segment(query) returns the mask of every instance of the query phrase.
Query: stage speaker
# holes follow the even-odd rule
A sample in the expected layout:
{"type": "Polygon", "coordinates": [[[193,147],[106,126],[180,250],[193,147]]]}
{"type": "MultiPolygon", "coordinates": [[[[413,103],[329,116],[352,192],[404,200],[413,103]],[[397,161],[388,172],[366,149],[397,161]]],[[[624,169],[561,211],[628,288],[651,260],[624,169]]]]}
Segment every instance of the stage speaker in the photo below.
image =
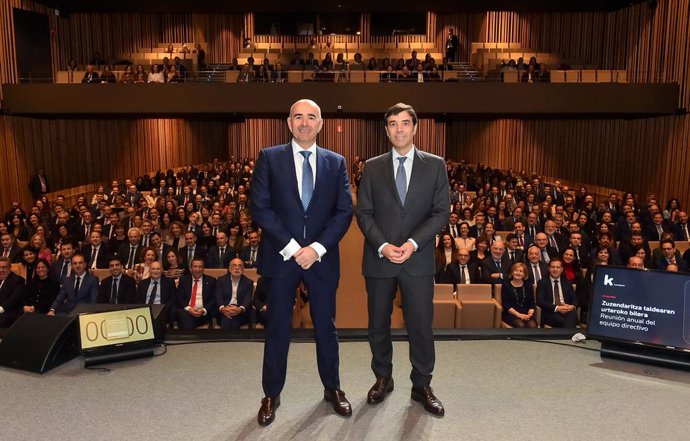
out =
{"type": "MultiPolygon", "coordinates": [[[[163,343],[165,338],[167,322],[167,317],[168,309],[167,305],[156,304],[150,305],[152,318],[153,319],[155,340],[158,343],[163,343]]],[[[86,313],[91,313],[113,311],[137,307],[146,306],[139,304],[78,304],[75,308],[68,316],[76,318],[79,314],[86,313]]]]}
{"type": "Polygon", "coordinates": [[[43,373],[78,356],[79,355],[78,332],[77,322],[74,318],[66,317],[50,317],[43,314],[31,313],[25,313],[18,318],[8,331],[0,343],[0,365],[33,372],[43,373]]]}

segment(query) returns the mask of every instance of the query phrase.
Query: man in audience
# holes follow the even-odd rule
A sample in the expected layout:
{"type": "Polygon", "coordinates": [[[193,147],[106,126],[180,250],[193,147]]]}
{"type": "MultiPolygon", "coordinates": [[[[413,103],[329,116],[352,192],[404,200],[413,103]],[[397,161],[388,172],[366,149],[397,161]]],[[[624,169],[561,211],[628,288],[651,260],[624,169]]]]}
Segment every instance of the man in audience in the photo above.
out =
{"type": "Polygon", "coordinates": [[[87,269],[91,270],[96,269],[103,269],[108,268],[109,254],[106,246],[102,242],[102,237],[100,231],[92,231],[88,237],[89,243],[84,245],[81,250],[82,253],[86,261],[87,269]]]}
{"type": "Polygon", "coordinates": [[[163,263],[165,258],[167,254],[172,248],[172,246],[165,243],[163,243],[160,233],[156,232],[152,232],[150,237],[151,239],[151,246],[156,250],[158,257],[159,262],[163,263]]]}
{"type": "Polygon", "coordinates": [[[678,222],[673,225],[674,236],[676,241],[690,241],[690,227],[688,224],[688,216],[686,211],[679,211],[678,216],[678,222]]]}
{"type": "Polygon", "coordinates": [[[645,268],[643,259],[637,256],[632,256],[628,259],[627,268],[643,269],[645,268]]]}
{"type": "Polygon", "coordinates": [[[531,236],[525,233],[524,223],[520,221],[515,221],[513,230],[515,235],[518,241],[518,248],[524,250],[528,249],[533,242],[534,238],[531,236]]]}
{"type": "Polygon", "coordinates": [[[590,252],[589,258],[590,262],[594,261],[599,250],[603,248],[607,249],[609,256],[609,264],[613,265],[622,266],[624,265],[616,248],[613,246],[614,242],[614,236],[610,233],[602,233],[599,235],[598,246],[590,252]]]}
{"type": "Polygon", "coordinates": [[[239,257],[244,261],[245,268],[256,268],[258,258],[260,239],[260,237],[257,231],[251,231],[248,235],[248,246],[246,246],[241,249],[239,257]]]}
{"type": "Polygon", "coordinates": [[[541,260],[541,250],[535,245],[533,245],[528,248],[526,255],[526,263],[528,275],[528,278],[530,285],[535,285],[548,274],[548,265],[541,260]]]}
{"type": "Polygon", "coordinates": [[[687,262],[681,258],[679,258],[680,254],[676,249],[675,242],[671,239],[665,239],[660,242],[660,248],[663,255],[655,259],[655,266],[662,270],[666,270],[669,264],[673,264],[677,266],[679,271],[686,272],[688,269],[687,262]]]}
{"type": "Polygon", "coordinates": [[[506,255],[509,259],[511,268],[514,263],[525,261],[524,260],[524,252],[519,246],[519,242],[517,236],[513,232],[507,235],[505,243],[506,247],[506,255]]]}
{"type": "Polygon", "coordinates": [[[150,276],[139,283],[136,290],[134,303],[153,305],[166,305],[166,321],[170,322],[174,321],[173,310],[172,312],[176,297],[176,290],[174,280],[168,277],[163,277],[163,268],[161,263],[157,261],[150,264],[149,270],[150,276]]]}
{"type": "Polygon", "coordinates": [[[58,281],[63,285],[64,280],[71,275],[72,268],[71,263],[71,259],[77,249],[74,242],[70,241],[65,241],[60,246],[60,257],[51,264],[51,278],[58,281]]]}
{"type": "Polygon", "coordinates": [[[57,297],[51,306],[48,315],[68,315],[79,303],[85,303],[89,304],[96,303],[98,292],[99,283],[98,278],[86,271],[86,263],[82,254],[76,254],[71,258],[72,273],[64,282],[57,297]]]}
{"type": "Polygon", "coordinates": [[[26,293],[26,282],[24,278],[11,271],[11,266],[12,262],[9,258],[4,256],[0,258],[0,328],[5,328],[10,327],[21,314],[24,300],[26,293]]]}
{"type": "Polygon", "coordinates": [[[151,247],[151,235],[153,231],[153,226],[150,220],[147,219],[143,221],[141,226],[142,234],[140,242],[143,247],[151,247]]]}
{"type": "Polygon", "coordinates": [[[556,222],[552,220],[547,220],[544,225],[544,233],[547,237],[548,248],[550,246],[552,255],[559,255],[566,248],[567,244],[564,238],[560,235],[556,233],[558,228],[556,222]]]}
{"type": "Polygon", "coordinates": [[[215,303],[215,287],[216,279],[210,276],[203,274],[204,270],[204,259],[201,257],[194,257],[191,261],[191,274],[186,274],[180,278],[179,284],[177,288],[176,295],[178,308],[177,313],[177,318],[181,329],[193,329],[210,324],[211,316],[208,311],[213,311],[215,303]]]}
{"type": "Polygon", "coordinates": [[[124,304],[136,303],[136,282],[133,278],[124,273],[124,267],[121,258],[117,256],[113,256],[108,259],[108,266],[111,275],[103,279],[100,284],[97,300],[97,303],[124,304]]]}
{"type": "Polygon", "coordinates": [[[93,65],[89,64],[87,67],[86,71],[83,78],[82,78],[81,82],[85,84],[95,84],[100,82],[99,79],[99,75],[95,70],[93,65]]]}
{"type": "Polygon", "coordinates": [[[127,233],[128,243],[122,244],[119,248],[117,254],[125,264],[125,269],[133,269],[135,264],[141,263],[141,256],[140,256],[142,247],[140,243],[141,235],[141,231],[137,228],[130,228],[127,233]]]}
{"type": "Polygon", "coordinates": [[[206,254],[204,248],[197,243],[197,236],[194,232],[190,231],[184,232],[185,246],[180,249],[179,252],[183,260],[183,266],[186,268],[190,268],[193,259],[200,259],[205,260],[206,254]]]}
{"type": "Polygon", "coordinates": [[[537,305],[542,308],[541,319],[541,327],[569,328],[575,328],[577,321],[576,307],[577,305],[577,298],[572,285],[566,278],[562,276],[563,270],[562,261],[558,258],[553,258],[549,264],[549,276],[544,278],[537,283],[537,305]]]}
{"type": "Polygon", "coordinates": [[[7,257],[11,263],[18,263],[20,259],[21,255],[21,248],[20,248],[14,244],[14,239],[11,234],[8,232],[0,235],[0,243],[2,246],[2,250],[1,257],[7,257]]]}
{"type": "Polygon", "coordinates": [[[554,248],[549,245],[548,240],[548,236],[543,232],[539,232],[535,237],[534,244],[538,247],[541,257],[541,261],[548,264],[552,258],[558,257],[558,252],[554,248]]]}
{"type": "Polygon", "coordinates": [[[639,233],[632,233],[629,239],[624,241],[619,242],[618,251],[620,257],[623,262],[628,262],[629,258],[635,255],[640,246],[645,249],[646,255],[651,255],[651,251],[648,244],[644,240],[643,236],[639,233]]]}
{"type": "Polygon", "coordinates": [[[480,212],[475,215],[475,224],[470,227],[469,236],[476,238],[480,237],[483,233],[485,224],[486,223],[484,214],[480,212]]]}
{"type": "Polygon", "coordinates": [[[466,248],[459,248],[457,254],[457,261],[448,265],[446,270],[446,274],[443,283],[452,283],[454,286],[454,291],[457,291],[457,285],[474,284],[483,283],[479,269],[479,265],[475,262],[470,260],[470,251],[466,248]]]}
{"type": "Polygon", "coordinates": [[[459,217],[458,213],[452,211],[449,216],[449,223],[445,226],[444,231],[452,236],[453,239],[457,238],[460,233],[458,225],[459,217]]]}
{"type": "Polygon", "coordinates": [[[490,248],[490,255],[486,257],[481,264],[481,271],[484,283],[491,284],[501,284],[503,280],[509,278],[511,262],[505,254],[505,246],[503,242],[499,241],[494,241],[490,248]]]}
{"type": "Polygon", "coordinates": [[[577,263],[580,268],[587,268],[589,265],[589,248],[585,246],[582,239],[582,235],[578,229],[577,231],[577,224],[572,223],[575,227],[576,231],[570,232],[569,243],[569,247],[572,248],[575,254],[575,258],[577,263]]]}
{"type": "Polygon", "coordinates": [[[206,267],[215,269],[228,268],[231,259],[235,258],[235,253],[233,249],[228,246],[228,235],[223,231],[221,231],[216,234],[216,245],[211,246],[208,251],[207,256],[206,267]]]}
{"type": "Polygon", "coordinates": [[[667,222],[663,219],[663,215],[661,212],[657,212],[652,215],[652,224],[648,225],[645,229],[645,238],[649,241],[660,241],[662,237],[665,232],[670,231],[670,227],[667,222]]]}
{"type": "Polygon", "coordinates": [[[538,216],[536,212],[530,212],[527,216],[527,223],[525,227],[526,234],[532,238],[536,238],[536,234],[543,231],[542,225],[538,222],[538,216]]]}
{"type": "Polygon", "coordinates": [[[220,325],[223,330],[238,329],[243,325],[248,324],[250,319],[250,312],[253,288],[253,281],[244,275],[244,265],[242,260],[238,258],[233,258],[228,265],[228,273],[218,278],[216,284],[215,294],[216,305],[220,314],[220,325]]]}

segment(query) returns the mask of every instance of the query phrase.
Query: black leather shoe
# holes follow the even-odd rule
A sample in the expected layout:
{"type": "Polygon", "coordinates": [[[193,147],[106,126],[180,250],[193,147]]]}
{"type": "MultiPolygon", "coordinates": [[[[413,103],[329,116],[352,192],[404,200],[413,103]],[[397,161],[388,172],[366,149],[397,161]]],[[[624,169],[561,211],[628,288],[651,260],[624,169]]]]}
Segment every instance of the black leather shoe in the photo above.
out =
{"type": "Polygon", "coordinates": [[[392,377],[378,377],[374,385],[372,386],[367,395],[367,402],[372,405],[381,403],[385,399],[386,395],[394,390],[394,382],[392,377]]]}
{"type": "Polygon", "coordinates": [[[279,407],[280,403],[280,396],[276,397],[265,397],[262,399],[261,406],[259,410],[257,418],[258,422],[261,426],[266,426],[272,423],[275,417],[275,410],[279,407]]]}
{"type": "Polygon", "coordinates": [[[335,412],[341,416],[348,417],[352,415],[352,411],[351,406],[345,395],[343,391],[339,389],[332,390],[324,389],[324,400],[331,403],[335,412]]]}
{"type": "Polygon", "coordinates": [[[437,417],[443,417],[445,412],[443,405],[434,395],[433,390],[430,386],[425,386],[421,388],[412,387],[411,398],[414,400],[421,403],[426,411],[437,417]]]}

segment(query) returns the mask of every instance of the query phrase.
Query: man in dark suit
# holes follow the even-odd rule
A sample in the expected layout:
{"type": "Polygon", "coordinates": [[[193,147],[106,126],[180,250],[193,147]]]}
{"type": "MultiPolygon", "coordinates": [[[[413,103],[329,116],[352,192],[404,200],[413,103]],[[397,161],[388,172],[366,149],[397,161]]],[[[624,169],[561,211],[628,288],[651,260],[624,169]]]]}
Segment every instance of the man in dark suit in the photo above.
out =
{"type": "Polygon", "coordinates": [[[179,252],[182,258],[183,262],[182,266],[185,268],[190,268],[192,260],[198,258],[204,260],[206,259],[206,253],[203,247],[197,244],[197,235],[190,231],[186,231],[184,235],[186,245],[179,250],[179,252]]]}
{"type": "Polygon", "coordinates": [[[141,262],[141,250],[142,248],[140,244],[141,232],[138,228],[130,228],[127,234],[128,238],[128,243],[120,245],[117,254],[122,260],[126,269],[133,269],[134,265],[141,262]]]}
{"type": "Polygon", "coordinates": [[[513,264],[519,262],[524,262],[524,250],[519,247],[519,243],[517,235],[513,233],[509,233],[506,238],[505,244],[506,246],[506,251],[505,255],[509,261],[511,268],[513,264]]]}
{"type": "Polygon", "coordinates": [[[72,273],[64,282],[56,299],[51,306],[48,315],[68,315],[79,303],[96,303],[98,294],[99,282],[97,277],[86,271],[86,263],[82,254],[76,254],[71,258],[72,273]]]}
{"type": "Polygon", "coordinates": [[[458,36],[454,34],[454,28],[449,28],[449,34],[446,40],[445,50],[445,55],[449,62],[453,62],[456,61],[456,56],[459,45],[459,40],[458,36]]]}
{"type": "Polygon", "coordinates": [[[14,239],[10,233],[5,233],[0,236],[0,244],[2,245],[2,249],[0,251],[0,256],[9,258],[11,263],[18,263],[21,257],[21,248],[14,244],[14,239]]]}
{"type": "Polygon", "coordinates": [[[457,255],[457,261],[447,265],[445,278],[443,283],[452,283],[454,286],[454,290],[457,291],[457,285],[464,284],[475,284],[482,283],[481,276],[477,263],[470,260],[470,251],[466,248],[459,248],[457,255]]]}
{"type": "Polygon", "coordinates": [[[481,263],[481,271],[484,283],[489,284],[502,284],[504,280],[508,279],[510,274],[510,269],[511,263],[505,252],[505,246],[503,242],[495,241],[491,244],[490,251],[490,255],[486,256],[481,263]]]}
{"type": "Polygon", "coordinates": [[[206,268],[211,268],[215,269],[228,268],[230,260],[236,257],[236,253],[233,248],[228,246],[228,239],[227,234],[223,231],[219,231],[216,235],[216,245],[211,246],[208,250],[206,260],[206,268]]]}
{"type": "Polygon", "coordinates": [[[102,242],[101,233],[97,231],[91,231],[89,238],[89,242],[83,246],[81,251],[85,258],[87,266],[87,269],[104,269],[109,267],[109,253],[106,246],[102,242]]]}
{"type": "Polygon", "coordinates": [[[49,192],[49,188],[46,176],[43,168],[39,168],[36,174],[29,179],[28,185],[32,195],[33,200],[35,201],[41,198],[42,195],[49,192]]]}
{"type": "Polygon", "coordinates": [[[228,273],[218,278],[216,282],[216,288],[215,293],[216,301],[216,305],[220,314],[220,322],[221,328],[225,330],[232,329],[239,329],[241,326],[249,323],[251,305],[253,289],[253,281],[244,275],[244,265],[241,259],[235,258],[230,261],[228,268],[228,273]]]}
{"type": "Polygon", "coordinates": [[[0,328],[10,327],[21,314],[25,295],[26,287],[25,279],[11,271],[11,260],[7,257],[0,257],[0,328]]]}
{"type": "Polygon", "coordinates": [[[150,277],[142,280],[137,287],[134,303],[153,305],[156,304],[165,305],[164,312],[165,321],[172,322],[174,319],[172,310],[174,306],[176,289],[173,279],[166,277],[162,277],[163,273],[163,268],[161,262],[152,262],[149,268],[150,277]]]}
{"type": "Polygon", "coordinates": [[[260,237],[257,231],[251,231],[248,235],[248,246],[243,247],[240,251],[239,256],[243,261],[246,268],[256,268],[257,261],[260,260],[258,256],[260,252],[260,237]]]}
{"type": "Polygon", "coordinates": [[[61,285],[67,277],[71,274],[71,259],[74,254],[77,246],[71,241],[65,241],[60,246],[60,258],[54,261],[51,265],[50,275],[52,279],[59,281],[61,285]]]}
{"type": "Polygon", "coordinates": [[[537,283],[537,305],[542,308],[541,319],[541,325],[545,326],[561,328],[575,328],[577,321],[576,306],[577,308],[577,298],[572,285],[565,277],[562,277],[563,268],[562,261],[558,258],[553,258],[549,264],[549,276],[544,278],[537,283]]]}
{"type": "Polygon", "coordinates": [[[690,241],[690,225],[688,225],[688,217],[687,212],[681,210],[678,214],[678,222],[673,225],[674,236],[676,241],[690,241]]]}
{"type": "Polygon", "coordinates": [[[200,326],[210,324],[211,317],[210,312],[215,308],[215,278],[203,274],[204,270],[204,259],[201,257],[194,257],[191,262],[191,274],[187,274],[181,277],[176,293],[177,303],[177,317],[181,329],[194,329],[200,326]]]}
{"type": "Polygon", "coordinates": [[[367,161],[358,191],[357,220],[365,238],[363,260],[363,269],[368,295],[369,327],[369,339],[373,357],[371,365],[377,380],[366,397],[369,404],[379,404],[393,388],[392,369],[392,346],[390,328],[393,303],[398,286],[402,293],[404,318],[408,329],[412,367],[412,398],[424,405],[425,410],[437,416],[444,416],[443,404],[435,397],[430,384],[435,361],[434,337],[432,327],[435,261],[434,256],[435,236],[449,219],[450,202],[446,167],[442,158],[418,150],[412,143],[419,123],[412,106],[400,103],[390,108],[385,115],[385,128],[393,149],[389,152],[367,161]]]}
{"type": "Polygon", "coordinates": [[[335,300],[340,272],[338,244],[350,226],[353,212],[347,166],[343,157],[316,145],[316,138],[323,124],[320,108],[312,100],[298,100],[291,108],[287,122],[293,137],[289,144],[263,149],[258,156],[251,183],[252,192],[251,209],[253,218],[262,230],[258,260],[258,271],[267,281],[267,321],[262,383],[265,394],[258,416],[259,425],[268,425],[273,421],[285,381],[293,305],[297,287],[302,281],[309,292],[319,294],[311,296],[310,304],[317,346],[317,362],[326,400],[332,403],[335,411],[342,416],[351,416],[351,406],[340,387],[337,331],[335,327],[335,300]]]}
{"type": "Polygon", "coordinates": [[[123,304],[136,303],[136,283],[133,278],[124,273],[124,267],[120,258],[116,256],[108,258],[108,265],[111,275],[102,280],[99,287],[99,291],[97,299],[97,303],[123,304]]]}
{"type": "Polygon", "coordinates": [[[162,263],[165,262],[165,258],[168,252],[172,250],[172,246],[167,244],[163,243],[160,233],[156,232],[152,232],[150,237],[151,241],[151,245],[156,251],[158,255],[158,261],[162,263]]]}
{"type": "Polygon", "coordinates": [[[681,254],[676,250],[675,243],[672,239],[665,239],[660,242],[659,248],[661,249],[661,256],[657,257],[654,261],[656,268],[663,270],[666,270],[669,264],[674,264],[678,266],[678,271],[685,273],[688,269],[687,263],[684,259],[677,257],[681,254]]]}
{"type": "Polygon", "coordinates": [[[644,230],[645,238],[648,241],[660,241],[662,237],[663,233],[671,230],[669,225],[667,223],[663,218],[663,214],[661,212],[653,213],[652,220],[652,224],[647,225],[644,230]]]}
{"type": "Polygon", "coordinates": [[[529,284],[533,286],[548,275],[548,265],[541,260],[541,251],[535,244],[527,250],[526,257],[526,262],[529,284]]]}

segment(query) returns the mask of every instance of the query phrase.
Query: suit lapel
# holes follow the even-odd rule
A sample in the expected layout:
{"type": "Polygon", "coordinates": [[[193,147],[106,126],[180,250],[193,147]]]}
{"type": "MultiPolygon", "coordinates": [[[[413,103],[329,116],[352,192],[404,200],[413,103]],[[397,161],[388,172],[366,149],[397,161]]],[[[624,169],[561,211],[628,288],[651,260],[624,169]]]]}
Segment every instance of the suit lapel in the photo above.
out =
{"type": "Polygon", "coordinates": [[[392,150],[382,156],[383,160],[385,169],[383,175],[388,182],[387,186],[385,187],[391,189],[393,196],[400,206],[403,205],[396,188],[395,177],[393,169],[392,154],[392,150]]]}
{"type": "Polygon", "coordinates": [[[300,207],[302,207],[302,205],[297,186],[297,180],[294,160],[291,143],[289,143],[284,146],[281,156],[281,162],[284,172],[283,176],[286,177],[290,194],[294,197],[300,207]]]}

